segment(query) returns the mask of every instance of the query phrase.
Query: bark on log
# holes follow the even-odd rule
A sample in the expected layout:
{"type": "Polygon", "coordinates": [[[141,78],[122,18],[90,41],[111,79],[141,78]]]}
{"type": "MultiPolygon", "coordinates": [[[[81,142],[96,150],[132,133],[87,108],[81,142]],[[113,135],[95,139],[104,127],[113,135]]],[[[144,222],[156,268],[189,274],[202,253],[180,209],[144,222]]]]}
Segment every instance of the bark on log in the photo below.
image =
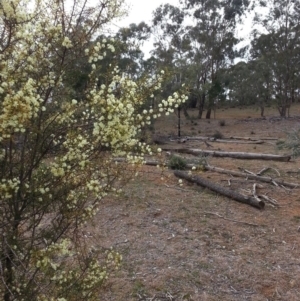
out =
{"type": "Polygon", "coordinates": [[[259,140],[251,140],[247,141],[237,140],[233,140],[217,139],[213,139],[209,141],[213,142],[226,143],[244,144],[263,144],[264,142],[265,141],[259,140]]]}
{"type": "Polygon", "coordinates": [[[256,153],[236,152],[214,151],[213,150],[193,149],[188,149],[184,148],[180,149],[175,149],[163,148],[164,151],[175,151],[181,153],[191,154],[196,156],[201,155],[207,156],[209,155],[215,157],[227,157],[239,159],[261,160],[269,160],[286,162],[290,161],[291,157],[291,155],[278,155],[268,154],[256,153]]]}
{"type": "Polygon", "coordinates": [[[186,180],[190,182],[195,183],[201,186],[206,187],[213,191],[223,195],[239,202],[247,204],[257,208],[262,209],[264,208],[265,204],[263,201],[255,199],[255,198],[250,196],[246,196],[229,189],[223,187],[217,184],[206,179],[202,178],[198,176],[191,176],[187,174],[188,173],[182,171],[176,170],[175,172],[174,170],[174,175],[178,177],[186,180]]]}
{"type": "Polygon", "coordinates": [[[213,171],[224,174],[230,175],[232,176],[245,177],[249,179],[257,180],[261,182],[269,183],[275,185],[276,182],[276,184],[291,188],[299,188],[300,186],[299,184],[291,183],[287,182],[277,179],[273,179],[270,177],[260,176],[247,173],[240,172],[234,171],[208,165],[207,164],[204,168],[207,170],[213,171]]]}
{"type": "MultiPolygon", "coordinates": [[[[300,188],[300,184],[292,183],[283,181],[283,180],[278,179],[274,179],[270,177],[263,176],[252,174],[240,172],[232,170],[225,169],[209,165],[205,165],[204,168],[207,170],[217,172],[223,174],[231,175],[232,176],[243,177],[254,180],[275,185],[275,184],[284,186],[290,188],[300,188]]],[[[163,162],[152,160],[145,160],[144,164],[146,165],[153,166],[167,166],[169,162],[163,162]]],[[[125,162],[127,161],[123,158],[115,158],[116,163],[117,162],[125,162]]],[[[189,163],[185,166],[189,169],[191,169],[197,164],[191,164],[189,163]]]]}
{"type": "Polygon", "coordinates": [[[233,139],[235,138],[223,139],[216,139],[209,137],[187,137],[188,140],[192,141],[194,140],[199,141],[207,141],[221,143],[228,143],[245,144],[263,144],[264,142],[263,140],[249,139],[245,139],[245,141],[239,139],[235,140],[233,139]]]}
{"type": "MultiPolygon", "coordinates": [[[[223,140],[231,139],[236,140],[256,141],[267,140],[277,140],[280,138],[264,137],[243,137],[235,136],[231,136],[229,137],[224,137],[223,140]]],[[[204,136],[187,136],[186,138],[190,140],[212,140],[215,138],[204,136]]]]}
{"type": "MultiPolygon", "coordinates": [[[[155,166],[162,165],[162,162],[157,161],[153,160],[145,160],[144,163],[144,165],[155,166]]],[[[121,162],[119,163],[126,162],[126,159],[124,158],[115,158],[114,161],[117,162],[121,162]]]]}
{"type": "Polygon", "coordinates": [[[251,137],[242,137],[234,136],[230,136],[229,139],[244,140],[256,141],[257,140],[278,140],[278,138],[266,137],[253,138],[251,137]]]}

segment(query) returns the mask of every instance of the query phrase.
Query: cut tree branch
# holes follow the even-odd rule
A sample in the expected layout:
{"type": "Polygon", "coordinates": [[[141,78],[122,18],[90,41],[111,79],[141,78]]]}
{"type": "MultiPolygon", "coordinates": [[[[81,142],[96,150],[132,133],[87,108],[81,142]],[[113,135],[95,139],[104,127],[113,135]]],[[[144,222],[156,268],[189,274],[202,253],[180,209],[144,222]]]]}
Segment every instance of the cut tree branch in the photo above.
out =
{"type": "Polygon", "coordinates": [[[207,141],[211,142],[226,143],[244,144],[262,144],[265,142],[262,140],[242,140],[224,139],[218,139],[207,137],[187,137],[187,140],[193,141],[193,140],[207,141]]]}
{"type": "Polygon", "coordinates": [[[178,177],[186,180],[190,182],[195,183],[203,187],[209,188],[211,190],[239,202],[247,204],[257,208],[262,209],[264,208],[265,204],[263,201],[255,199],[255,198],[250,196],[246,196],[237,192],[226,188],[208,180],[200,177],[198,176],[192,176],[188,175],[188,173],[182,171],[176,170],[175,172],[174,170],[174,175],[178,177]]]}
{"type": "MultiPolygon", "coordinates": [[[[278,138],[266,137],[245,137],[231,136],[227,138],[223,137],[222,140],[239,140],[250,141],[257,142],[255,141],[272,140],[278,140],[278,138]]],[[[189,140],[214,140],[214,138],[213,137],[197,136],[192,136],[194,137],[187,136],[186,138],[189,140]]]]}
{"type": "Polygon", "coordinates": [[[229,170],[209,165],[205,165],[205,169],[207,170],[230,175],[234,176],[243,177],[250,179],[272,184],[276,186],[280,185],[285,186],[291,188],[299,188],[300,186],[299,184],[292,183],[286,182],[282,180],[276,179],[276,181],[272,178],[271,177],[259,176],[252,174],[242,172],[238,172],[233,170],[229,170]]]}
{"type": "Polygon", "coordinates": [[[266,154],[258,153],[236,152],[214,151],[213,150],[193,149],[188,149],[184,148],[180,149],[173,149],[165,148],[162,150],[167,151],[175,151],[179,153],[183,153],[190,154],[198,156],[200,155],[204,156],[221,157],[229,157],[239,159],[261,160],[269,160],[286,162],[290,161],[291,157],[291,155],[280,155],[266,154]]]}
{"type": "Polygon", "coordinates": [[[254,141],[259,140],[277,140],[280,138],[264,137],[255,138],[249,137],[244,137],[233,136],[229,137],[229,139],[244,140],[254,141]]]}
{"type": "Polygon", "coordinates": [[[269,170],[273,170],[278,174],[276,175],[280,176],[280,174],[278,170],[274,168],[269,167],[265,167],[267,168],[264,168],[256,174],[259,175],[259,176],[268,171],[269,170]]]}

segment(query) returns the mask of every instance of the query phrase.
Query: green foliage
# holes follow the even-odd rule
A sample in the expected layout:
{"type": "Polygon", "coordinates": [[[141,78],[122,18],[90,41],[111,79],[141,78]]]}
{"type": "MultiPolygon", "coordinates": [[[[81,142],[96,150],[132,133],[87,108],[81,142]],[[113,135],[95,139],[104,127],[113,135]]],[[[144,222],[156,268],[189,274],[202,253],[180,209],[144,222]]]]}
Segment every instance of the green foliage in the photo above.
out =
{"type": "Polygon", "coordinates": [[[294,157],[299,157],[300,155],[300,128],[296,130],[291,131],[293,132],[288,133],[287,139],[285,141],[281,140],[277,141],[276,146],[279,150],[286,149],[292,151],[293,158],[294,157]]]}
{"type": "Polygon", "coordinates": [[[220,120],[219,123],[220,126],[225,126],[226,124],[225,120],[220,120]]]}
{"type": "MultiPolygon", "coordinates": [[[[276,101],[279,113],[282,118],[288,116],[290,105],[297,99],[297,90],[300,88],[299,83],[299,50],[300,36],[299,25],[300,13],[298,1],[282,0],[283,1],[267,0],[269,12],[256,19],[262,25],[267,33],[262,34],[254,30],[254,38],[251,42],[252,48],[250,52],[253,60],[259,64],[261,68],[256,71],[257,76],[254,79],[256,83],[261,82],[260,89],[263,94],[276,101]]],[[[260,4],[265,7],[265,2],[260,4]]]]}
{"type": "Polygon", "coordinates": [[[183,158],[179,156],[173,155],[172,155],[169,161],[168,166],[170,168],[174,170],[182,170],[186,169],[187,165],[187,161],[183,158]]]}
{"type": "Polygon", "coordinates": [[[222,139],[224,136],[221,132],[217,131],[215,131],[215,133],[211,136],[215,139],[222,139]]]}
{"type": "Polygon", "coordinates": [[[135,170],[144,160],[146,154],[152,155],[152,149],[149,144],[140,141],[139,136],[145,127],[151,126],[151,122],[162,114],[169,115],[188,98],[177,92],[153,106],[149,101],[161,90],[165,75],[163,70],[144,76],[137,75],[141,51],[131,45],[124,45],[123,40],[145,38],[148,28],[144,25],[124,30],[117,40],[102,36],[95,39],[106,23],[122,15],[122,0],[104,0],[97,3],[88,3],[83,0],[72,1],[73,9],[65,9],[63,1],[42,0],[38,1],[1,0],[0,9],[0,71],[1,75],[0,90],[0,294],[0,300],[8,301],[23,300],[48,301],[92,301],[99,300],[103,283],[120,264],[121,256],[112,250],[106,253],[101,247],[84,238],[82,234],[85,223],[91,222],[100,209],[102,199],[109,194],[119,193],[122,185],[134,176],[135,170]],[[126,158],[126,163],[120,165],[115,161],[116,157],[126,158]],[[117,51],[122,45],[126,53],[121,54],[117,51]]]}

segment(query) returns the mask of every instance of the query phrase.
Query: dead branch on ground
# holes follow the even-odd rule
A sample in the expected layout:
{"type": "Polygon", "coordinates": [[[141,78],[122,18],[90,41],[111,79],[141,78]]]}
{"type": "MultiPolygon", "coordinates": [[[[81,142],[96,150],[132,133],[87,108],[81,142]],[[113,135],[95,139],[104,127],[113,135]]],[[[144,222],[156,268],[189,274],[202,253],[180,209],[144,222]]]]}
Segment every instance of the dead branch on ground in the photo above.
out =
{"type": "Polygon", "coordinates": [[[233,176],[244,177],[248,179],[257,180],[263,182],[272,184],[276,186],[280,185],[291,188],[299,188],[300,186],[299,184],[292,183],[286,182],[283,180],[278,179],[274,180],[273,178],[264,176],[258,176],[253,173],[237,172],[239,171],[229,170],[209,165],[205,165],[204,167],[207,171],[208,170],[224,174],[227,174],[233,176]]]}
{"type": "Polygon", "coordinates": [[[279,140],[279,138],[265,137],[254,138],[252,137],[242,137],[234,136],[230,136],[229,139],[244,140],[254,141],[259,140],[279,140]]]}
{"type": "Polygon", "coordinates": [[[277,161],[286,162],[290,161],[291,157],[291,155],[278,155],[268,154],[258,153],[236,152],[215,151],[211,150],[195,149],[189,148],[175,149],[163,148],[164,151],[177,151],[175,152],[190,154],[198,156],[200,155],[204,156],[221,157],[227,157],[239,159],[261,160],[270,160],[277,161]]]}
{"type": "Polygon", "coordinates": [[[261,201],[261,198],[270,203],[272,206],[277,207],[278,207],[278,204],[276,200],[267,196],[268,195],[258,195],[256,191],[258,187],[259,188],[263,188],[263,186],[255,183],[254,185],[253,183],[253,188],[252,193],[253,197],[259,201],[261,201]]]}
{"type": "Polygon", "coordinates": [[[191,176],[187,174],[188,173],[182,171],[176,170],[175,172],[174,170],[174,175],[178,177],[186,180],[190,182],[195,183],[203,187],[209,188],[211,190],[225,196],[242,203],[244,203],[260,209],[264,208],[265,204],[263,201],[259,200],[259,201],[253,197],[249,196],[246,196],[235,191],[225,188],[221,186],[220,185],[198,176],[191,176]]]}
{"type": "Polygon", "coordinates": [[[261,175],[269,170],[272,170],[276,172],[279,177],[280,175],[280,174],[278,170],[274,168],[270,167],[266,167],[264,168],[255,175],[259,175],[257,176],[261,175]]]}
{"type": "Polygon", "coordinates": [[[244,144],[262,144],[265,142],[262,140],[245,140],[247,141],[240,140],[226,139],[228,138],[219,139],[208,137],[188,137],[185,139],[192,141],[194,140],[199,141],[199,140],[202,141],[207,142],[205,141],[220,143],[227,143],[244,144]]]}

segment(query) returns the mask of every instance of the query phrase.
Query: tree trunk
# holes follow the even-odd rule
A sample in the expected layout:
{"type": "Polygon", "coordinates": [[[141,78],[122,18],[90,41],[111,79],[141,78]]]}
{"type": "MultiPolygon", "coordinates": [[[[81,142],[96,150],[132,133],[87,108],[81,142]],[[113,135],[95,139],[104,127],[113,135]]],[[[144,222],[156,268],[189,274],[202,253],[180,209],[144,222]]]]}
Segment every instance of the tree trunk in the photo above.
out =
{"type": "Polygon", "coordinates": [[[261,110],[261,114],[260,112],[261,117],[264,117],[264,108],[265,110],[264,106],[261,106],[260,108],[261,110]]]}
{"type": "Polygon", "coordinates": [[[201,97],[199,99],[199,108],[198,115],[198,119],[201,119],[202,117],[203,112],[204,110],[205,98],[205,96],[206,98],[205,93],[202,93],[201,97]]]}
{"type": "Polygon", "coordinates": [[[176,170],[175,172],[174,170],[174,175],[180,178],[182,178],[190,182],[195,183],[201,186],[208,188],[213,191],[223,195],[239,202],[247,204],[257,208],[262,209],[264,208],[265,204],[264,202],[254,198],[255,197],[247,196],[243,195],[232,190],[226,188],[208,180],[200,177],[198,176],[191,176],[189,175],[185,172],[176,170]]]}
{"type": "Polygon", "coordinates": [[[278,110],[280,115],[280,117],[285,118],[286,116],[286,106],[287,105],[283,104],[278,106],[278,110]]]}
{"type": "MultiPolygon", "coordinates": [[[[206,94],[203,90],[198,100],[199,102],[198,107],[199,105],[198,118],[199,120],[200,118],[201,120],[204,109],[204,106],[206,98],[206,94]]],[[[206,82],[206,74],[204,71],[204,74],[202,74],[201,78],[202,79],[197,82],[197,91],[201,90],[200,89],[200,83],[203,86],[206,82]]]]}
{"type": "Polygon", "coordinates": [[[206,115],[206,119],[210,119],[211,117],[211,113],[212,109],[210,108],[208,108],[206,115]]]}
{"type": "Polygon", "coordinates": [[[190,119],[190,118],[189,114],[187,110],[187,106],[185,103],[183,106],[183,113],[186,119],[190,119]]]}
{"type": "Polygon", "coordinates": [[[181,113],[180,115],[181,111],[181,107],[179,105],[177,112],[178,110],[178,137],[182,136],[181,135],[181,113]]]}
{"type": "Polygon", "coordinates": [[[9,249],[7,252],[4,263],[4,278],[5,284],[4,301],[11,301],[13,297],[11,293],[11,289],[13,285],[13,266],[12,264],[14,255],[12,251],[9,249]]]}

